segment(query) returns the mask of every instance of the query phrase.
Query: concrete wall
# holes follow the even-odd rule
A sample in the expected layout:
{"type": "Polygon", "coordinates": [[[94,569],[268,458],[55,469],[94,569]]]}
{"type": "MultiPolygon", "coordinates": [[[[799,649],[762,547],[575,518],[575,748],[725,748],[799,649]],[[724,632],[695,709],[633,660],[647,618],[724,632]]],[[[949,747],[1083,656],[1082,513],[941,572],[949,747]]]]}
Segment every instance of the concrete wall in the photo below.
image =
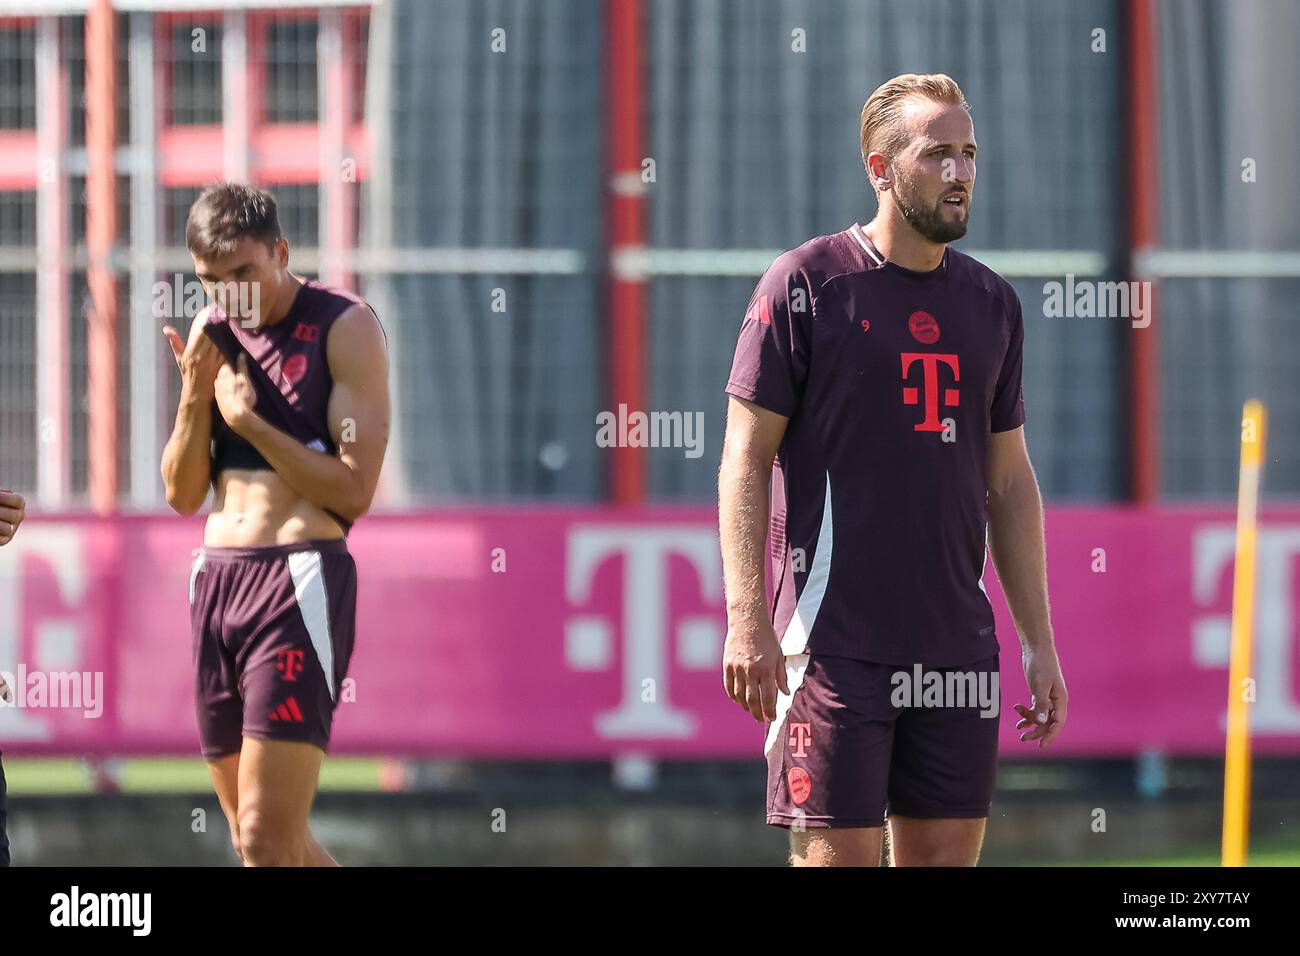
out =
{"type": "MultiPolygon", "coordinates": [[[[757,808],[626,798],[619,802],[597,800],[582,806],[512,800],[496,802],[416,795],[320,795],[312,821],[317,838],[345,865],[684,865],[781,865],[785,859],[785,835],[763,824],[757,808]]],[[[215,798],[180,795],[154,796],[114,795],[12,799],[10,812],[13,865],[233,865],[236,860],[215,798]],[[204,820],[207,829],[194,832],[198,820],[204,820]]],[[[1139,799],[1105,800],[1107,832],[1095,834],[1090,827],[1098,801],[1037,796],[1000,799],[990,819],[983,863],[997,865],[1131,858],[1213,848],[1219,836],[1219,803],[1203,799],[1153,802],[1139,799]]],[[[1273,799],[1256,803],[1254,817],[1256,837],[1277,836],[1278,821],[1295,820],[1295,800],[1273,799]]]]}

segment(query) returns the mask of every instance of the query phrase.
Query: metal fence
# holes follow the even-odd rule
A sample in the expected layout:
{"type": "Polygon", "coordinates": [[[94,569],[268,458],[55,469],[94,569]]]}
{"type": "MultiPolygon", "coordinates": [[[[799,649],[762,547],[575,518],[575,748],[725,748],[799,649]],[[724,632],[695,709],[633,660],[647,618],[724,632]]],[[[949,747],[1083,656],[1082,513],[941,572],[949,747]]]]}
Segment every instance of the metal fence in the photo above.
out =
{"type": "MultiPolygon", "coordinates": [[[[1300,351],[1291,328],[1300,264],[1289,159],[1300,145],[1293,47],[1300,13],[1281,0],[1237,7],[1218,0],[1153,3],[1159,27],[1150,55],[1159,70],[1161,245],[1133,250],[1126,238],[1133,196],[1126,190],[1129,3],[923,0],[905,5],[881,0],[661,0],[641,5],[644,152],[653,176],[638,186],[647,218],[644,247],[613,249],[607,228],[608,172],[608,5],[596,0],[390,0],[377,4],[285,4],[275,11],[221,2],[204,13],[127,0],[116,4],[118,274],[118,506],[161,507],[157,462],[179,387],[151,305],[155,282],[192,281],[183,244],[184,215],[202,183],[219,177],[250,178],[276,191],[297,272],[352,286],[375,303],[392,341],[396,428],[378,506],[527,499],[598,502],[607,498],[609,452],[594,445],[595,414],[610,406],[611,332],[623,318],[608,311],[605,282],[620,269],[645,277],[644,398],[649,409],[704,412],[705,454],[655,453],[645,457],[648,499],[702,501],[712,497],[725,408],[721,391],[742,309],[757,276],[779,251],[873,214],[857,151],[857,114],[869,90],[897,71],[942,70],[958,78],[971,102],[982,153],[973,229],[961,246],[1010,277],[1025,304],[1027,432],[1045,494],[1058,500],[1121,500],[1127,494],[1133,420],[1129,364],[1137,330],[1117,321],[1046,318],[1042,283],[1065,277],[1160,279],[1158,460],[1166,497],[1222,496],[1232,492],[1236,410],[1249,391],[1274,404],[1270,493],[1300,493],[1300,402],[1293,387],[1300,351]],[[1258,164],[1259,181],[1241,180],[1242,159],[1258,164]]],[[[6,16],[0,8],[0,277],[0,474],[50,507],[85,505],[89,494],[87,376],[85,16],[6,16]]]]}

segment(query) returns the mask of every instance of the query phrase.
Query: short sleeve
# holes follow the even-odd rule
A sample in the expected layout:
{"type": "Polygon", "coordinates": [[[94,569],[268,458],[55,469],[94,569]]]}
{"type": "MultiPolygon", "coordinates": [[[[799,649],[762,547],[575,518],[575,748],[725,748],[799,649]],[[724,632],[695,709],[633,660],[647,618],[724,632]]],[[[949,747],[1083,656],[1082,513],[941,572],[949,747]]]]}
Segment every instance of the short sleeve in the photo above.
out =
{"type": "Polygon", "coordinates": [[[792,269],[783,255],[768,270],[758,284],[748,304],[741,327],[726,392],[786,417],[792,416],[802,397],[809,363],[812,322],[812,298],[807,277],[802,270],[792,269]]]}
{"type": "Polygon", "coordinates": [[[1023,320],[1020,302],[1014,290],[1009,290],[1008,306],[1010,327],[1007,348],[998,378],[990,413],[990,432],[1010,431],[1024,424],[1025,417],[1022,382],[1023,350],[1023,320]]]}

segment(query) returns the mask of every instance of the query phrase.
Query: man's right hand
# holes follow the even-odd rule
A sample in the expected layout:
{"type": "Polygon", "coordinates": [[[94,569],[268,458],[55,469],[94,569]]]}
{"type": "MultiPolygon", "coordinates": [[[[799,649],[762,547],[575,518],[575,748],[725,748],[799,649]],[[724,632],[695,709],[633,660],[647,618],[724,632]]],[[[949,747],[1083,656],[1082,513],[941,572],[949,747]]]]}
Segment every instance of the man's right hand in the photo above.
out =
{"type": "MultiPolygon", "coordinates": [[[[11,540],[25,516],[25,501],[22,496],[7,489],[0,489],[0,545],[6,544],[11,540]]],[[[0,696],[6,703],[13,703],[13,694],[1,675],[0,677],[0,696]]]]}
{"type": "Polygon", "coordinates": [[[723,666],[724,686],[732,700],[746,710],[759,722],[767,722],[776,720],[777,689],[789,696],[784,656],[771,623],[764,619],[757,623],[729,627],[724,648],[723,666]]]}
{"type": "Polygon", "coordinates": [[[22,496],[7,489],[0,489],[0,546],[7,544],[13,537],[25,516],[25,501],[22,496]]]}
{"type": "Polygon", "coordinates": [[[224,361],[224,357],[211,338],[204,333],[205,318],[202,313],[192,322],[188,344],[184,342],[176,329],[169,326],[163,327],[163,333],[171,347],[183,380],[183,386],[198,397],[210,399],[215,396],[215,378],[224,361]]]}
{"type": "MultiPolygon", "coordinates": [[[[13,537],[25,516],[25,501],[22,496],[8,489],[0,489],[0,545],[7,544],[13,537]]],[[[7,703],[13,703],[13,693],[0,675],[0,698],[7,703]]]]}
{"type": "Polygon", "coordinates": [[[23,500],[21,495],[6,488],[0,488],[0,545],[7,545],[18,532],[18,526],[27,515],[27,502],[23,500]]]}

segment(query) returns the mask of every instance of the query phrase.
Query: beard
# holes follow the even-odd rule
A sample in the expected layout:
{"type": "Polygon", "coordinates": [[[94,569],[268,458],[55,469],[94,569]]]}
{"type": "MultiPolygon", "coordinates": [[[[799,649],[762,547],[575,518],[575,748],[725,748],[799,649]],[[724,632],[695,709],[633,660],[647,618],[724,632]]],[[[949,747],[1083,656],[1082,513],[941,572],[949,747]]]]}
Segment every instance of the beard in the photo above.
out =
{"type": "Polygon", "coordinates": [[[969,193],[966,209],[966,214],[957,220],[946,220],[942,197],[931,206],[927,207],[918,201],[910,183],[900,183],[901,189],[897,189],[895,198],[902,217],[922,236],[935,244],[945,244],[962,238],[967,233],[970,205],[969,193]]]}

